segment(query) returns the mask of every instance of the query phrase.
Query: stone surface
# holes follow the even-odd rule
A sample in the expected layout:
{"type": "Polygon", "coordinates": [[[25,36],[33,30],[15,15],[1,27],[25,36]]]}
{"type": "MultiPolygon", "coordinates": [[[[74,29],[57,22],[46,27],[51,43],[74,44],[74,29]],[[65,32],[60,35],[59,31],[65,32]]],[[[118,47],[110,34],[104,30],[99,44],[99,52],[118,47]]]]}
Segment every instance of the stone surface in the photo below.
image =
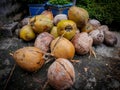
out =
{"type": "Polygon", "coordinates": [[[109,57],[120,58],[118,53],[120,49],[117,47],[112,48],[107,46],[103,44],[102,44],[98,46],[97,46],[95,50],[97,54],[105,57],[109,57]],[[119,50],[118,51],[118,49],[119,49],[119,50]]]}
{"type": "Polygon", "coordinates": [[[0,28],[0,32],[2,36],[8,37],[12,37],[13,35],[14,30],[17,28],[18,22],[14,22],[9,24],[5,24],[0,28]]]}
{"type": "MultiPolygon", "coordinates": [[[[76,80],[73,86],[69,89],[67,90],[120,90],[120,54],[120,33],[116,32],[116,36],[118,37],[118,44],[114,47],[109,47],[103,44],[102,44],[98,46],[93,46],[94,49],[97,55],[97,58],[93,57],[89,58],[89,54],[82,56],[75,55],[74,59],[80,61],[77,63],[72,63],[75,68],[76,80]]],[[[10,79],[8,84],[6,90],[42,90],[43,86],[44,86],[46,81],[47,81],[47,71],[52,62],[50,62],[42,67],[41,69],[36,72],[32,73],[29,73],[25,71],[18,66],[16,66],[13,74],[12,75],[11,79],[10,79]]],[[[12,36],[14,37],[1,37],[0,40],[0,90],[3,90],[11,70],[14,64],[15,63],[13,58],[11,55],[13,52],[22,47],[28,46],[32,46],[34,45],[34,41],[28,42],[26,42],[22,40],[16,36],[12,36]]],[[[53,90],[53,88],[48,84],[44,90],[53,90]]]]}
{"type": "Polygon", "coordinates": [[[29,24],[30,18],[31,17],[27,17],[23,19],[22,19],[19,25],[21,27],[25,26],[25,25],[29,24]]]}

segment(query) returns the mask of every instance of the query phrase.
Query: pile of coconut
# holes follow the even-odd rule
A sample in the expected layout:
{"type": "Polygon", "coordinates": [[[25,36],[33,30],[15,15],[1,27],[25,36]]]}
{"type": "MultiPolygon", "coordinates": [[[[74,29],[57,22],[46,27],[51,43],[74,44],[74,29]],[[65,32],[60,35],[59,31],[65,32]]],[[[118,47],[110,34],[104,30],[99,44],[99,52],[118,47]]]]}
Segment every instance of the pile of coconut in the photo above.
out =
{"type": "Polygon", "coordinates": [[[110,28],[106,25],[101,25],[101,24],[98,20],[94,19],[90,19],[88,12],[83,8],[73,6],[71,7],[70,7],[68,11],[68,15],[64,14],[59,14],[55,16],[53,16],[52,12],[48,10],[43,11],[40,15],[37,15],[31,18],[24,19],[21,23],[22,26],[19,32],[19,37],[27,42],[28,41],[34,40],[34,46],[25,47],[19,49],[14,52],[13,57],[17,64],[18,65],[25,70],[28,71],[33,72],[43,68],[41,67],[47,62],[51,60],[51,58],[55,60],[54,61],[48,70],[48,83],[56,89],[61,90],[69,88],[74,84],[75,80],[75,73],[74,68],[71,62],[73,59],[75,54],[80,55],[84,55],[88,53],[93,54],[96,58],[96,54],[92,48],[93,45],[99,45],[103,43],[109,46],[114,46],[117,42],[117,38],[113,32],[108,29],[110,28]]]}

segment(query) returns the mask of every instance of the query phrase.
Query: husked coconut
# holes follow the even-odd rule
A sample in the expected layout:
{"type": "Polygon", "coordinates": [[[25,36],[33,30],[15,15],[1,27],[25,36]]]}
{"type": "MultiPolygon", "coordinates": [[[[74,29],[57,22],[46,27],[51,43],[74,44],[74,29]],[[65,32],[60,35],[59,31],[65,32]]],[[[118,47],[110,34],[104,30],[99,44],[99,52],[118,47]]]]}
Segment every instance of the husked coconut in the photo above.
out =
{"type": "Polygon", "coordinates": [[[104,34],[105,38],[104,39],[104,43],[109,46],[115,46],[117,43],[117,38],[114,32],[109,31],[105,31],[104,34]]]}
{"type": "Polygon", "coordinates": [[[65,90],[71,87],[72,87],[73,83],[74,85],[75,79],[75,73],[73,65],[66,59],[62,58],[58,58],[57,60],[56,58],[56,61],[52,63],[48,70],[48,74],[47,75],[49,84],[54,88],[57,90],[65,90]]]}
{"type": "Polygon", "coordinates": [[[104,39],[104,35],[103,31],[97,29],[95,30],[94,30],[89,33],[89,37],[90,35],[93,39],[93,44],[96,45],[103,43],[104,39]]]}
{"type": "Polygon", "coordinates": [[[35,40],[34,46],[40,49],[41,51],[46,52],[50,51],[50,44],[54,38],[52,35],[47,32],[42,32],[44,33],[40,33],[35,40]]]}
{"type": "Polygon", "coordinates": [[[63,20],[67,20],[68,18],[66,14],[59,14],[55,16],[53,20],[53,22],[56,26],[57,25],[59,21],[63,20]]]}
{"type": "Polygon", "coordinates": [[[109,31],[109,27],[106,25],[100,25],[102,26],[98,27],[98,29],[104,31],[102,32],[109,31]]]}
{"type": "Polygon", "coordinates": [[[73,38],[71,41],[73,44],[75,48],[75,50],[77,54],[82,55],[87,54],[90,50],[91,46],[92,47],[93,40],[89,35],[88,37],[88,33],[84,32],[80,33],[77,33],[73,38]]]}
{"type": "Polygon", "coordinates": [[[91,19],[87,22],[92,25],[94,30],[98,28],[100,25],[101,27],[101,25],[100,21],[99,21],[95,19],[91,19]]]}

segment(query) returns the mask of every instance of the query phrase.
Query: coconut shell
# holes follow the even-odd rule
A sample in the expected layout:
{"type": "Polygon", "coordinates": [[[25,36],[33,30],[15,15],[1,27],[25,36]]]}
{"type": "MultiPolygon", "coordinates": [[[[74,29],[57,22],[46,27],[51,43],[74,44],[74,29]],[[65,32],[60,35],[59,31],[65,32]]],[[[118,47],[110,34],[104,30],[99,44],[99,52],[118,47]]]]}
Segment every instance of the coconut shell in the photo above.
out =
{"type": "Polygon", "coordinates": [[[109,46],[115,46],[117,43],[117,39],[116,35],[112,32],[110,31],[106,31],[105,33],[104,31],[105,38],[104,39],[104,43],[109,46]]]}
{"type": "Polygon", "coordinates": [[[100,25],[102,26],[98,27],[98,29],[104,31],[102,32],[109,31],[109,27],[106,25],[100,25]]]}
{"type": "Polygon", "coordinates": [[[53,22],[56,26],[57,25],[59,21],[63,20],[67,20],[68,19],[66,14],[59,14],[55,16],[53,20],[53,22]]]}
{"type": "Polygon", "coordinates": [[[35,40],[34,46],[40,49],[41,51],[45,53],[50,51],[50,45],[52,41],[54,38],[52,35],[47,32],[42,32],[44,33],[40,33],[35,40]]]}
{"type": "Polygon", "coordinates": [[[87,22],[93,26],[93,30],[98,29],[98,27],[102,26],[101,25],[101,24],[98,20],[94,19],[91,19],[87,22]]]}
{"type": "Polygon", "coordinates": [[[48,70],[48,74],[47,75],[49,84],[53,87],[58,90],[64,90],[69,88],[74,84],[75,80],[75,73],[73,65],[66,59],[61,58],[57,58],[59,59],[55,59],[57,60],[53,63],[52,64],[49,68],[48,70]]]}
{"type": "Polygon", "coordinates": [[[76,53],[80,55],[83,55],[88,53],[90,49],[91,46],[92,48],[93,39],[87,35],[89,34],[85,32],[81,32],[83,33],[79,33],[75,35],[71,41],[73,44],[75,48],[76,53]]]}
{"type": "Polygon", "coordinates": [[[104,35],[103,31],[97,29],[92,31],[89,33],[89,37],[90,35],[93,39],[93,43],[94,45],[98,45],[102,43],[103,43],[104,39],[104,35]]]}

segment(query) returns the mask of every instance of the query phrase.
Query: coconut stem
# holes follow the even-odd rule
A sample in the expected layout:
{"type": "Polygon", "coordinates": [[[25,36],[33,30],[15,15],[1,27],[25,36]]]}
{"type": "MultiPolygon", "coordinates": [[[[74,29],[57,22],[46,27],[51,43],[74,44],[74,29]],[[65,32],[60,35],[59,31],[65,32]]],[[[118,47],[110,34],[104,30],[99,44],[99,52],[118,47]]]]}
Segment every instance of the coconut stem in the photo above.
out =
{"type": "Polygon", "coordinates": [[[64,35],[66,32],[66,30],[59,38],[56,42],[51,53],[53,52],[57,44],[64,35]]]}
{"type": "Polygon", "coordinates": [[[90,52],[89,59],[92,55],[96,58],[97,57],[95,52],[91,46],[90,48],[90,52]]]}
{"type": "Polygon", "coordinates": [[[46,54],[42,57],[46,60],[45,63],[46,64],[55,60],[56,59],[52,53],[53,52],[57,44],[64,35],[66,32],[66,30],[58,39],[55,44],[51,52],[51,53],[44,53],[46,54]]]}
{"type": "Polygon", "coordinates": [[[45,63],[46,64],[55,60],[55,58],[53,54],[49,53],[44,53],[46,54],[42,57],[46,60],[45,63]]]}

